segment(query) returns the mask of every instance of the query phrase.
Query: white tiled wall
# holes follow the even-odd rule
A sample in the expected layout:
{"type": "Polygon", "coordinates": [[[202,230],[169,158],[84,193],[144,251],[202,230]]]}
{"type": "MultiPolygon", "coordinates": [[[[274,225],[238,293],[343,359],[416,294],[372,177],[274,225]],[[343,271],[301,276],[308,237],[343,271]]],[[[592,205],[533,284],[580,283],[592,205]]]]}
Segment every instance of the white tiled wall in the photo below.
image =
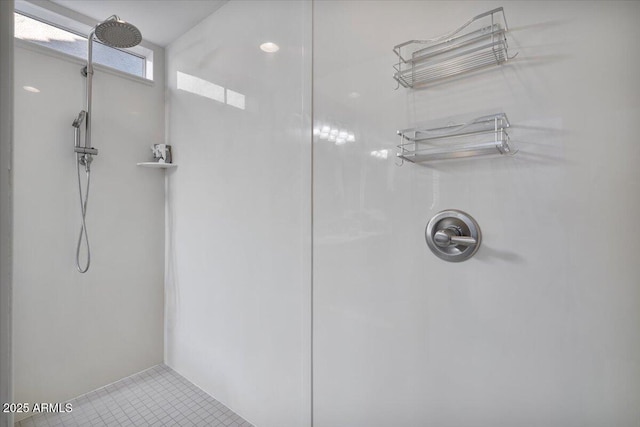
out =
{"type": "Polygon", "coordinates": [[[13,250],[14,288],[13,315],[15,398],[17,402],[57,402],[66,400],[161,362],[163,358],[163,289],[164,189],[162,172],[136,167],[136,163],[150,158],[150,145],[164,141],[164,89],[162,49],[156,52],[156,82],[150,85],[95,69],[93,97],[93,145],[100,150],[93,163],[87,222],[92,252],[91,268],[84,276],[76,271],[74,257],[80,222],[80,215],[71,123],[83,107],[85,82],[77,62],[20,46],[15,49],[14,246],[13,250]],[[26,91],[23,86],[37,87],[38,93],[26,91]]]}
{"type": "Polygon", "coordinates": [[[639,2],[491,2],[315,1],[314,16],[314,124],[333,125],[355,132],[355,142],[338,146],[323,139],[314,142],[314,427],[463,426],[640,426],[640,227],[637,219],[640,215],[640,97],[639,2]],[[394,89],[392,47],[404,41],[443,35],[479,13],[504,5],[511,30],[511,52],[520,54],[511,64],[454,82],[418,90],[394,89]],[[395,130],[438,119],[490,111],[505,111],[513,124],[510,134],[521,150],[514,158],[486,158],[397,167],[394,163],[395,130]],[[460,264],[442,262],[429,251],[424,240],[425,225],[435,213],[448,208],[461,209],[476,217],[485,239],[475,258],[460,264]],[[370,153],[390,150],[387,160],[370,153]]]}
{"type": "Polygon", "coordinates": [[[310,131],[308,118],[310,70],[309,42],[310,30],[310,2],[268,1],[231,1],[168,47],[168,142],[173,145],[177,168],[168,181],[168,265],[166,299],[166,363],[255,425],[262,427],[301,427],[309,424],[309,365],[310,202],[310,131]],[[276,42],[281,50],[270,54],[259,50],[260,43],[276,42]]]}

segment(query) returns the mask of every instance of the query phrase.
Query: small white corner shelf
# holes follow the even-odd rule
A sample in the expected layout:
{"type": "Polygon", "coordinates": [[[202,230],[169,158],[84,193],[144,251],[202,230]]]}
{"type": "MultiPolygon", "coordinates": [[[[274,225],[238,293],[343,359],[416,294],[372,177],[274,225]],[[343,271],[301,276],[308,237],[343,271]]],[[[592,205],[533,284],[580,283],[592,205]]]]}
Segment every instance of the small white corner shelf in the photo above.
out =
{"type": "Polygon", "coordinates": [[[166,169],[175,168],[179,165],[176,164],[170,163],[146,162],[140,162],[142,163],[137,163],[137,166],[152,168],[162,169],[166,169]]]}

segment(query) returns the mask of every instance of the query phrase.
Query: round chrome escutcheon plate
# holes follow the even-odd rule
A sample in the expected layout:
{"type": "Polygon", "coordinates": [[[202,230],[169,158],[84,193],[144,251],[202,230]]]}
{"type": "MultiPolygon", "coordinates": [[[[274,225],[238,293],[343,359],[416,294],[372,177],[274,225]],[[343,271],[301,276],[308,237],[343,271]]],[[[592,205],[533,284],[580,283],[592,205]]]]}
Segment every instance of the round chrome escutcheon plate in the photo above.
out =
{"type": "Polygon", "coordinates": [[[425,230],[425,237],[427,244],[433,253],[440,258],[446,261],[453,262],[459,262],[467,260],[475,254],[480,247],[482,238],[480,228],[477,222],[468,214],[459,210],[451,209],[437,213],[429,222],[425,230]]]}

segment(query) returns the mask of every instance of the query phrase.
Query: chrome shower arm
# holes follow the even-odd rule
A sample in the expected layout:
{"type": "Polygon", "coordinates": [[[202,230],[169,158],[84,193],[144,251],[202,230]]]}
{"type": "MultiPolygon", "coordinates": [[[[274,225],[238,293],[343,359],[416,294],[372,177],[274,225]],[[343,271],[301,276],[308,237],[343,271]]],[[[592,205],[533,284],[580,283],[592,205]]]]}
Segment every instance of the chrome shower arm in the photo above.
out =
{"type": "Polygon", "coordinates": [[[85,69],[86,81],[86,113],[85,136],[85,142],[84,144],[85,148],[91,148],[91,116],[92,94],[93,63],[92,59],[93,43],[95,32],[95,26],[88,36],[88,54],[87,65],[85,69]]]}
{"type": "Polygon", "coordinates": [[[87,64],[85,72],[86,74],[93,73],[93,63],[92,58],[93,44],[93,40],[95,36],[95,33],[97,26],[93,28],[89,34],[87,39],[88,43],[88,49],[87,64]]]}

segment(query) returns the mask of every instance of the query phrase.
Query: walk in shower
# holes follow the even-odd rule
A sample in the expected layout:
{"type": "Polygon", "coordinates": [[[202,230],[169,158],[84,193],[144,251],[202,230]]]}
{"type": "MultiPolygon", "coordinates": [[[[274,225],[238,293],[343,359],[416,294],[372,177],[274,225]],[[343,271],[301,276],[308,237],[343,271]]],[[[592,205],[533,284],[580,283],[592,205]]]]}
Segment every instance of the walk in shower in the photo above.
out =
{"type": "MultiPolygon", "coordinates": [[[[79,72],[88,58],[52,53],[44,40],[15,39],[13,201],[13,402],[72,403],[73,411],[41,415],[13,414],[21,424],[254,426],[269,427],[637,426],[640,422],[640,269],[635,259],[640,250],[640,229],[633,220],[640,214],[639,146],[640,53],[633,43],[640,35],[638,2],[350,1],[226,1],[214,9],[210,1],[26,2],[85,25],[76,34],[56,36],[56,46],[85,48],[91,29],[96,28],[95,50],[103,47],[98,30],[113,12],[136,24],[143,39],[130,51],[151,74],[128,74],[97,63],[86,78],[79,72]],[[80,160],[78,170],[91,167],[91,204],[85,221],[91,235],[91,267],[79,275],[75,260],[79,216],[76,172],[69,163],[80,160]],[[153,164],[151,146],[171,145],[173,164],[153,164]],[[70,149],[71,130],[76,133],[74,153],[70,149]]],[[[82,242],[79,268],[87,266],[82,242]]]]}

